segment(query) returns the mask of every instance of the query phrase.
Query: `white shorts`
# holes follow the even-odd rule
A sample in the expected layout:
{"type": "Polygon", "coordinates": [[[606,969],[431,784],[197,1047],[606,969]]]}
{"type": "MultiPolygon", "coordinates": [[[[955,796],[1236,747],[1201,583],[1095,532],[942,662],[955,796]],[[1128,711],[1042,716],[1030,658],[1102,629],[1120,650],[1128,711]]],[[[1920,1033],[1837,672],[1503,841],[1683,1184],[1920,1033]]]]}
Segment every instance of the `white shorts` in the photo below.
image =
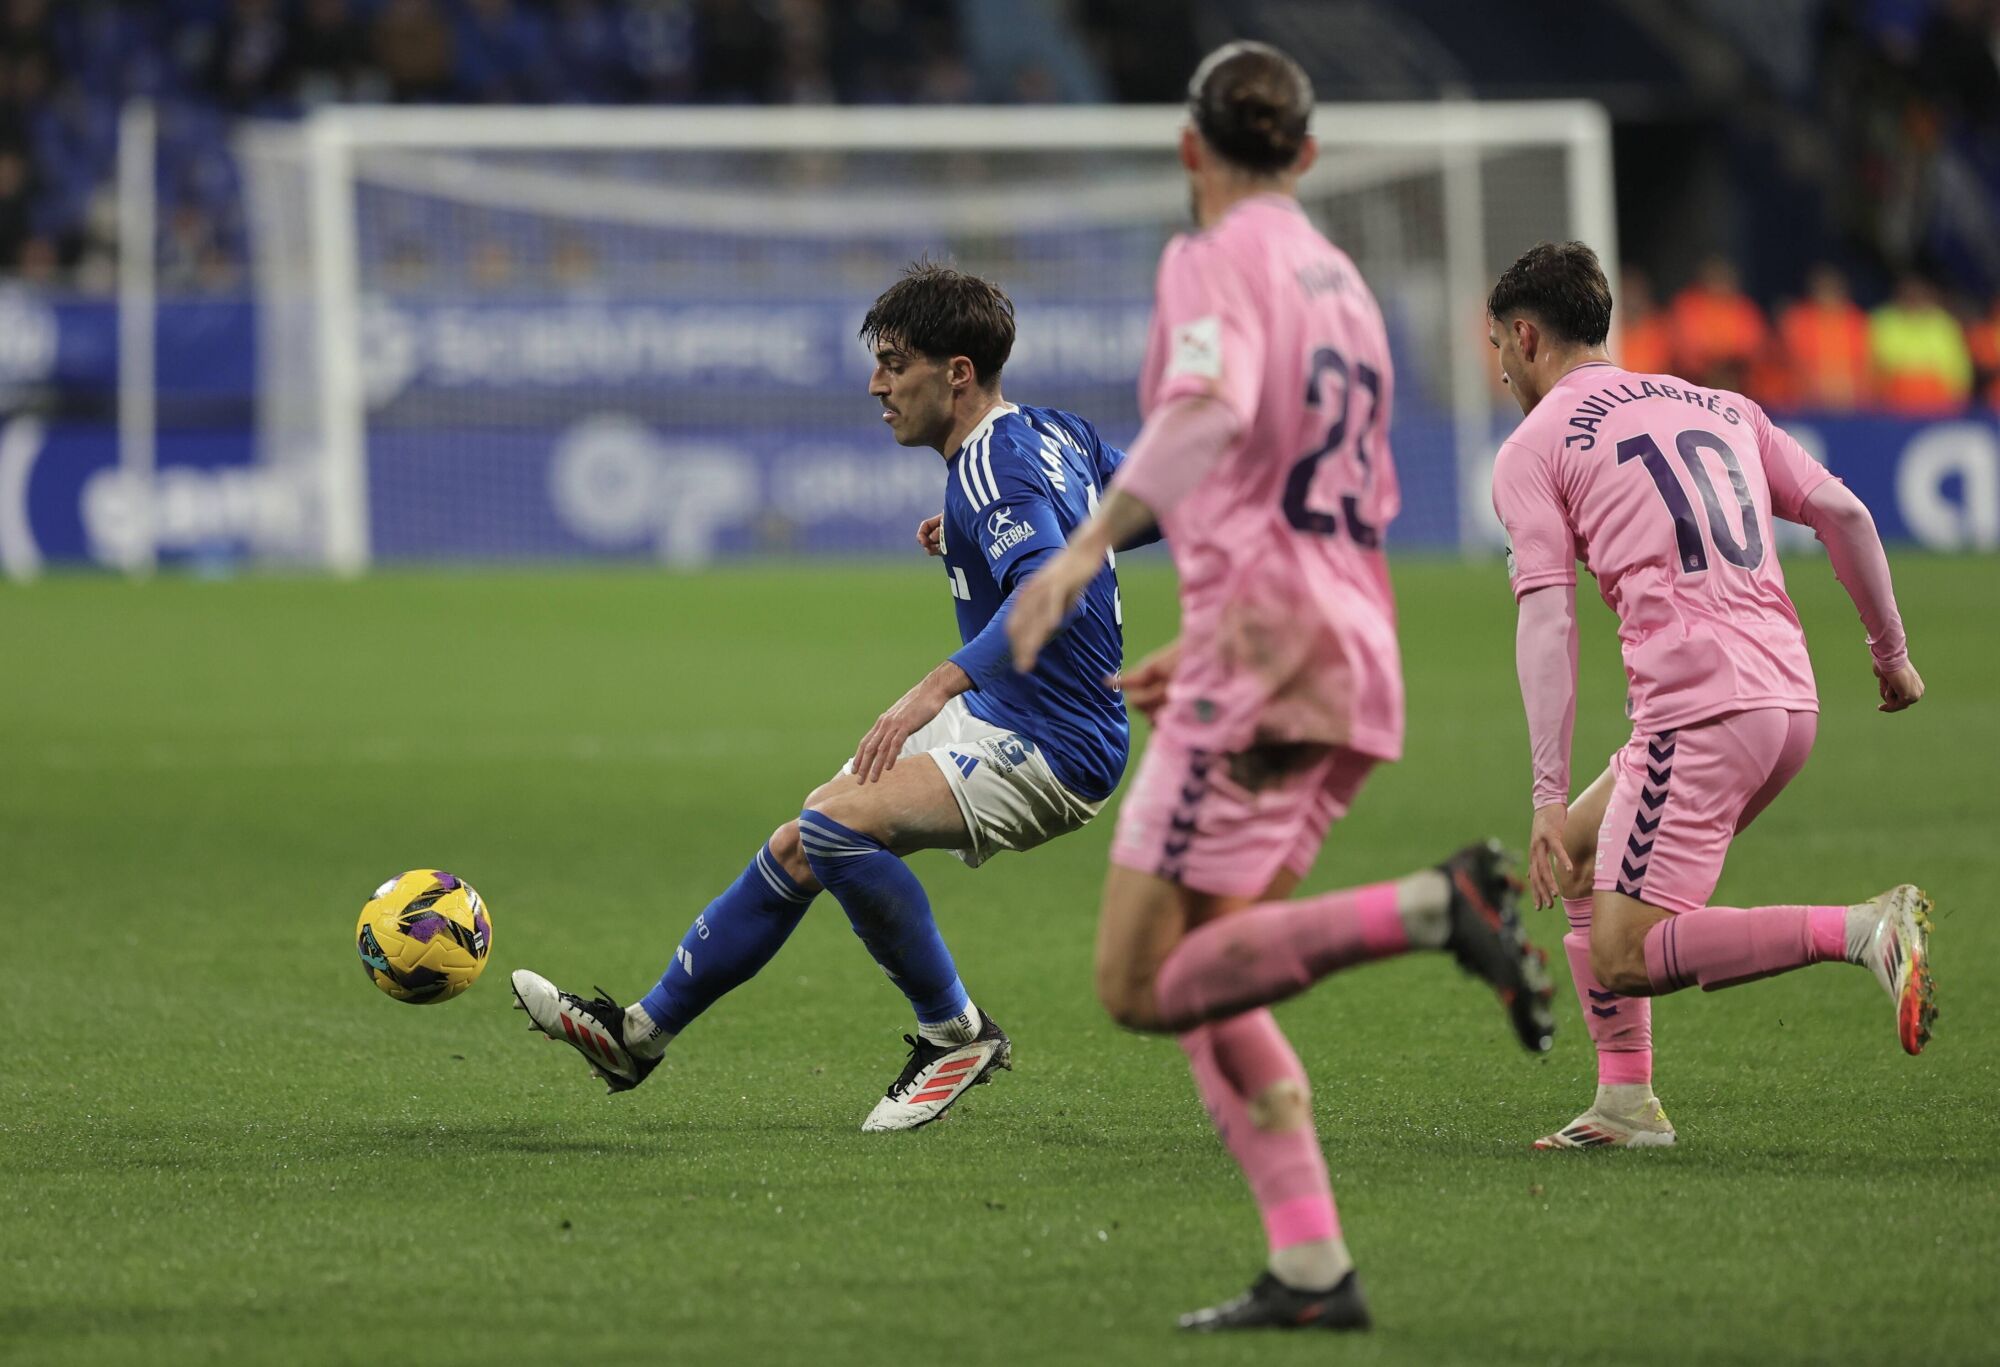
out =
{"type": "MultiPolygon", "coordinates": [[[[970,848],[950,851],[970,867],[977,867],[999,850],[1027,850],[1086,825],[1102,808],[1103,801],[1087,801],[1070,792],[1057,779],[1037,744],[1027,737],[974,716],[959,697],[952,698],[932,722],[911,735],[900,750],[899,760],[926,753],[939,767],[952,791],[971,836],[970,848]]],[[[852,759],[839,772],[852,774],[852,759]]]]}

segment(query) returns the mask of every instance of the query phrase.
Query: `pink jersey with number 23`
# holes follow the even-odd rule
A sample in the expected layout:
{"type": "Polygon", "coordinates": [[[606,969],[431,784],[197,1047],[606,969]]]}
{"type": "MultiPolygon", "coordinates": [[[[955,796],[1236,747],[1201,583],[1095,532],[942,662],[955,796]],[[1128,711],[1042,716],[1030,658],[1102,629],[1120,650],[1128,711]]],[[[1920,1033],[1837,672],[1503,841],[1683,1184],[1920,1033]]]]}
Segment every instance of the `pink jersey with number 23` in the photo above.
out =
{"type": "Polygon", "coordinates": [[[1628,714],[1639,731],[1658,732],[1738,711],[1762,708],[1817,711],[1816,689],[1805,640],[1776,556],[1772,516],[1796,522],[1807,496],[1831,476],[1752,402],[1735,393],[1706,389],[1668,375],[1639,375],[1607,363],[1589,363],[1570,372],[1552,388],[1499,451],[1493,475],[1493,504],[1510,537],[1510,579],[1517,598],[1540,587],[1574,583],[1578,558],[1595,575],[1604,601],[1616,612],[1628,686],[1628,714]]]}
{"type": "Polygon", "coordinates": [[[1186,473],[1128,464],[1116,482],[1158,512],[1180,579],[1182,649],[1159,725],[1194,748],[1230,752],[1265,743],[1335,743],[1383,760],[1400,757],[1405,712],[1394,605],[1382,544],[1400,499],[1388,437],[1394,375],[1380,309],[1352,262],[1316,230],[1292,198],[1263,194],[1239,203],[1207,231],[1176,238],[1161,256],[1152,331],[1140,386],[1142,412],[1192,394],[1227,404],[1241,426],[1228,452],[1189,486],[1186,473]]]}

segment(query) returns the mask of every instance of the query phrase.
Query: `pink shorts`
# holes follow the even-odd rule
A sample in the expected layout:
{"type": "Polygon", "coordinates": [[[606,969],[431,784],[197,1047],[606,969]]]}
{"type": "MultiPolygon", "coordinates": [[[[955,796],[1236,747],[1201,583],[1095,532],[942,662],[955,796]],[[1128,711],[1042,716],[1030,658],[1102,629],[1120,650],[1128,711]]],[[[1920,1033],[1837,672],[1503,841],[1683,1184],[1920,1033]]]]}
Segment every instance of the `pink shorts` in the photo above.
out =
{"type": "Polygon", "coordinates": [[[1734,835],[1748,826],[1804,766],[1816,735],[1817,714],[1773,708],[1742,712],[1655,734],[1638,733],[1610,760],[1615,785],[1599,832],[1594,885],[1676,913],[1708,906],[1734,835]]]}
{"type": "Polygon", "coordinates": [[[1376,760],[1343,747],[1263,747],[1236,755],[1192,748],[1169,733],[1155,731],[1121,806],[1111,853],[1113,863],[1216,896],[1262,897],[1282,869],[1302,877],[1310,868],[1333,823],[1347,812],[1376,760]]]}

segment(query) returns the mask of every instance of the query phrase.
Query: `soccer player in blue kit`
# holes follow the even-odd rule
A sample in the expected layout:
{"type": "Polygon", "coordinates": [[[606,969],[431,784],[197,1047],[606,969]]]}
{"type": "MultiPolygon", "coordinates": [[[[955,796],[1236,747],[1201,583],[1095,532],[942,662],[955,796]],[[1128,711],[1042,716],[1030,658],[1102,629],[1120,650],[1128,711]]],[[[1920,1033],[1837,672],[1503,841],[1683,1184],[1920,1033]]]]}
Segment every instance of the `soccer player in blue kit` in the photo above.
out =
{"type": "Polygon", "coordinates": [[[736,881],[697,916],[655,987],[633,1005],[570,993],[527,969],[512,974],[513,993],[541,1033],[575,1047],[615,1092],[632,1089],[653,1072],[670,1041],[719,998],[757,973],[785,942],[821,889],[832,892],[867,949],[907,996],[918,1021],[907,1064],[862,1124],[864,1131],[910,1130],[940,1118],[967,1088],[1012,1065],[1011,1041],[968,995],[934,920],[926,891],[902,857],[920,849],[946,849],[975,868],[1001,850],[1026,850],[1090,822],[1117,785],[1127,760],[1129,735],[1123,700],[1111,684],[1121,667],[1122,634],[1114,555],[1096,574],[1075,613],[1029,675],[1014,671],[1005,629],[1014,591],[1088,519],[1123,455],[1075,415],[1007,403],[998,384],[1015,336],[1013,305],[997,286],[948,267],[920,262],[876,300],[860,330],[876,359],[868,390],[900,445],[933,447],[945,459],[945,511],[919,527],[918,542],[944,565],[963,644],[878,718],[845,766],[759,849],[736,881]]]}

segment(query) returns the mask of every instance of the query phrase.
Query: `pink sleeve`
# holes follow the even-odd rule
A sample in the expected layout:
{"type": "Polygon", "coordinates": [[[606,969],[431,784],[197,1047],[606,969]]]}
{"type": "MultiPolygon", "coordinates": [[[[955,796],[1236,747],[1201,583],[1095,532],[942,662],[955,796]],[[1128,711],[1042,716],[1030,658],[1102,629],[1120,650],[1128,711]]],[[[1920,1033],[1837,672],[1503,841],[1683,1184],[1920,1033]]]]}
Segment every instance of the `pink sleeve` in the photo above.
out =
{"type": "Polygon", "coordinates": [[[1801,512],[1807,498],[1833,476],[1788,433],[1771,423],[1760,407],[1751,406],[1752,422],[1757,437],[1760,457],[1771,493],[1773,515],[1795,523],[1805,522],[1801,512]]]}
{"type": "Polygon", "coordinates": [[[1184,394],[1156,407],[1145,423],[1111,484],[1143,502],[1157,520],[1191,491],[1217,466],[1243,430],[1239,418],[1227,404],[1184,394]]]}
{"type": "Polygon", "coordinates": [[[1238,278],[1236,267],[1212,244],[1196,239],[1183,241],[1163,257],[1156,287],[1156,328],[1166,341],[1163,371],[1151,400],[1156,408],[1181,396],[1213,397],[1228,405],[1246,429],[1254,422],[1263,380],[1265,342],[1262,318],[1238,278]]]}
{"type": "Polygon", "coordinates": [[[1538,587],[1575,584],[1576,542],[1546,462],[1526,446],[1510,441],[1502,446],[1494,466],[1492,493],[1494,510],[1507,531],[1509,578],[1517,600],[1538,587]]]}
{"type": "Polygon", "coordinates": [[[1566,802],[1569,791],[1571,746],[1575,714],[1578,649],[1574,584],[1527,592],[1520,598],[1517,631],[1517,674],[1527,715],[1533,773],[1533,802],[1536,809],[1554,802],[1566,802]]]}
{"type": "Polygon", "coordinates": [[[1795,519],[1811,527],[1826,549],[1835,574],[1855,605],[1865,627],[1876,674],[1885,676],[1908,665],[1907,642],[1894,597],[1888,562],[1869,509],[1845,485],[1829,476],[1812,489],[1795,519]]]}

